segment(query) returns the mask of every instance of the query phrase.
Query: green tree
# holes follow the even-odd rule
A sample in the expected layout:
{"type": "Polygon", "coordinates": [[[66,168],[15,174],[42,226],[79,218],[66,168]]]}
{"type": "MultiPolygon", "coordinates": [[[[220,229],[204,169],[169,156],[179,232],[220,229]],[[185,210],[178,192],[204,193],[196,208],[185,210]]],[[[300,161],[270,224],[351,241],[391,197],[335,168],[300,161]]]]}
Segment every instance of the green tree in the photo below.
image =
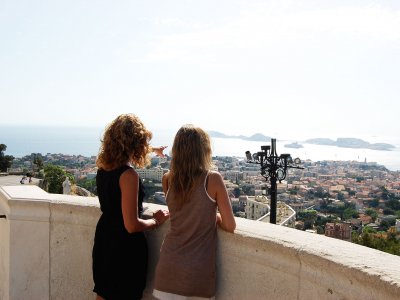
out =
{"type": "Polygon", "coordinates": [[[248,184],[243,184],[241,187],[242,190],[244,194],[250,196],[254,196],[255,194],[254,185],[248,184]]]}
{"type": "Polygon", "coordinates": [[[388,200],[385,204],[387,207],[395,211],[400,210],[400,201],[395,199],[392,199],[388,200]]]}
{"type": "Polygon", "coordinates": [[[367,210],[366,208],[365,214],[371,217],[373,222],[375,222],[375,221],[378,216],[378,214],[376,210],[369,208],[367,210]]]}
{"type": "Polygon", "coordinates": [[[395,219],[390,219],[392,220],[382,220],[380,224],[380,229],[384,231],[387,231],[390,227],[395,225],[395,219]]]}
{"type": "Polygon", "coordinates": [[[47,192],[51,193],[62,194],[63,190],[62,184],[64,181],[67,176],[72,184],[73,182],[74,184],[74,179],[73,175],[65,171],[65,170],[58,166],[50,164],[48,164],[44,167],[45,181],[45,185],[47,192]]]}
{"type": "Polygon", "coordinates": [[[33,154],[33,164],[36,165],[38,171],[42,169],[43,169],[44,165],[43,162],[43,158],[41,154],[39,153],[35,154],[33,154]]]}
{"type": "Polygon", "coordinates": [[[330,212],[333,213],[334,213],[340,216],[341,220],[342,219],[350,218],[348,214],[352,215],[356,213],[352,212],[355,211],[355,204],[351,202],[344,202],[346,203],[334,206],[333,211],[330,212]],[[345,210],[347,214],[345,217],[345,210]]]}
{"type": "Polygon", "coordinates": [[[356,231],[352,231],[351,236],[352,236],[351,240],[353,243],[360,244],[359,239],[360,241],[360,236],[356,231]]]}
{"type": "Polygon", "coordinates": [[[394,215],[395,213],[396,212],[392,209],[390,208],[386,208],[384,209],[383,210],[383,214],[386,215],[394,215]]]}
{"type": "Polygon", "coordinates": [[[375,233],[377,232],[376,229],[370,226],[366,226],[364,227],[362,232],[365,233],[375,233]]]}
{"type": "Polygon", "coordinates": [[[362,245],[372,248],[374,248],[373,245],[372,240],[372,236],[373,238],[372,234],[367,233],[363,233],[361,237],[361,240],[360,241],[362,245]]]}
{"type": "Polygon", "coordinates": [[[317,228],[317,233],[320,234],[324,234],[325,232],[325,230],[323,226],[319,226],[315,227],[317,228]]]}
{"type": "Polygon", "coordinates": [[[358,216],[359,214],[358,213],[355,209],[351,208],[346,208],[343,212],[343,218],[346,220],[353,218],[359,217],[358,216]]]}
{"type": "Polygon", "coordinates": [[[332,215],[329,215],[325,217],[323,216],[317,216],[316,220],[315,221],[315,226],[320,226],[324,228],[325,228],[326,223],[331,223],[337,221],[337,217],[332,215]]]}
{"type": "Polygon", "coordinates": [[[356,179],[357,182],[362,182],[364,179],[365,178],[361,176],[357,176],[356,179]]]}
{"type": "Polygon", "coordinates": [[[340,192],[337,194],[337,199],[341,201],[345,200],[344,194],[340,192]]]}
{"type": "Polygon", "coordinates": [[[383,235],[376,234],[373,230],[366,230],[367,226],[363,231],[363,233],[359,236],[355,234],[352,234],[352,242],[362,245],[382,251],[396,255],[400,255],[400,241],[396,239],[395,234],[391,233],[387,233],[387,238],[383,235]]]}
{"type": "Polygon", "coordinates": [[[349,192],[348,190],[349,196],[355,196],[356,194],[357,193],[353,190],[350,190],[349,192]]]}
{"type": "Polygon", "coordinates": [[[304,229],[309,229],[313,228],[315,221],[317,217],[317,211],[315,210],[304,210],[299,212],[298,211],[297,218],[298,220],[302,220],[304,223],[304,229]]]}
{"type": "Polygon", "coordinates": [[[150,198],[152,198],[156,192],[162,192],[162,188],[160,185],[156,185],[153,181],[145,179],[144,178],[143,183],[145,190],[145,195],[144,200],[146,201],[150,201],[150,198]]]}
{"type": "Polygon", "coordinates": [[[233,193],[237,199],[241,194],[241,189],[239,187],[235,187],[233,191],[233,193]]]}
{"type": "Polygon", "coordinates": [[[389,198],[389,193],[385,187],[383,186],[381,186],[380,189],[382,193],[381,197],[383,198],[381,199],[388,200],[389,198]]]}
{"type": "Polygon", "coordinates": [[[77,185],[87,190],[96,195],[97,195],[97,191],[96,178],[93,178],[89,179],[85,178],[77,181],[77,185]]]}
{"type": "Polygon", "coordinates": [[[9,155],[5,155],[4,152],[6,151],[7,147],[5,144],[0,144],[0,172],[6,172],[9,167],[10,169],[11,165],[11,164],[14,159],[14,157],[9,155]]]}
{"type": "Polygon", "coordinates": [[[369,202],[369,206],[372,207],[378,207],[379,205],[379,199],[375,199],[377,198],[373,199],[373,200],[369,202]]]}
{"type": "Polygon", "coordinates": [[[321,198],[327,198],[329,197],[329,193],[325,192],[327,191],[323,189],[325,188],[319,187],[318,186],[314,194],[316,196],[314,197],[321,198]]]}

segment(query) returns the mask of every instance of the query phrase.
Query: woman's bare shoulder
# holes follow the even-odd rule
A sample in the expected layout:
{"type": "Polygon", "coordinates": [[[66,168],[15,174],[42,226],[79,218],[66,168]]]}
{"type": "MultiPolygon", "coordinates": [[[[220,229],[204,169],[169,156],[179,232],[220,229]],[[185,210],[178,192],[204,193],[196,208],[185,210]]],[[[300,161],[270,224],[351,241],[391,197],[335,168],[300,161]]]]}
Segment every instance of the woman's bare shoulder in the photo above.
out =
{"type": "Polygon", "coordinates": [[[163,174],[162,179],[165,180],[169,178],[170,176],[170,171],[167,171],[167,172],[163,174]]]}
{"type": "Polygon", "coordinates": [[[135,169],[131,167],[129,168],[127,168],[121,175],[120,179],[130,179],[134,178],[135,179],[139,177],[139,176],[135,169]]]}
{"type": "Polygon", "coordinates": [[[222,175],[219,172],[215,171],[209,171],[208,176],[208,180],[212,183],[216,183],[218,182],[223,181],[222,175]]]}

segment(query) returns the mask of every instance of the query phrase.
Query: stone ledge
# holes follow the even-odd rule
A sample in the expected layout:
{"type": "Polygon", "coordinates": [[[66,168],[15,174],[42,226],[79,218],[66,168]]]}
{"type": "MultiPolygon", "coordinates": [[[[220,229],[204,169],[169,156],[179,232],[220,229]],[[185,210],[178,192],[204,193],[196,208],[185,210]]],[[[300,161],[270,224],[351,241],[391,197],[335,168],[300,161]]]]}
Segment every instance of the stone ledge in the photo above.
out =
{"type": "MultiPolygon", "coordinates": [[[[347,242],[271,224],[236,218],[237,228],[235,235],[218,230],[217,275],[218,273],[217,299],[397,299],[400,294],[400,257],[347,242]]],[[[37,299],[58,299],[67,294],[76,299],[93,299],[91,272],[91,253],[94,231],[100,212],[97,198],[49,194],[34,186],[16,186],[14,187],[0,187],[0,214],[4,214],[8,217],[0,221],[0,239],[2,243],[0,247],[0,299],[23,299],[27,296],[41,296],[37,299]]],[[[155,230],[146,232],[150,253],[148,284],[143,299],[152,299],[152,277],[163,239],[169,227],[169,221],[155,230]]],[[[146,204],[145,217],[151,217],[152,212],[165,206],[153,204],[146,204]]]]}

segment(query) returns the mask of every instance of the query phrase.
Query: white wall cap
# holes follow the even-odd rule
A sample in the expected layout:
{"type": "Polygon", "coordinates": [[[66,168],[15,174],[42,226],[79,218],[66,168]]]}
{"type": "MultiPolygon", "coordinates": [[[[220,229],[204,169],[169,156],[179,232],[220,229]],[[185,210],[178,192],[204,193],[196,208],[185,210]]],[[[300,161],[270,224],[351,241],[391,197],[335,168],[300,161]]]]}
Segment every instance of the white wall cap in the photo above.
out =
{"type": "Polygon", "coordinates": [[[0,211],[0,215],[6,215],[9,220],[13,220],[48,221],[50,216],[50,205],[55,204],[65,204],[80,207],[99,207],[99,202],[97,197],[85,197],[60,194],[52,194],[48,193],[37,186],[33,185],[26,186],[22,185],[18,186],[0,186],[0,201],[0,211]]]}
{"type": "MultiPolygon", "coordinates": [[[[362,246],[349,242],[316,234],[312,234],[302,231],[286,227],[263,222],[258,222],[242,218],[235,218],[237,224],[235,234],[256,239],[262,243],[267,242],[283,246],[283,249],[292,249],[295,255],[298,255],[301,260],[311,260],[316,257],[319,259],[326,259],[344,267],[358,270],[367,273],[371,275],[380,277],[382,281],[390,282],[400,287],[400,257],[370,248],[362,246]]],[[[158,209],[166,209],[164,205],[146,204],[149,209],[147,214],[158,209]]]]}
{"type": "Polygon", "coordinates": [[[9,200],[39,201],[49,202],[54,203],[63,203],[75,205],[90,206],[99,206],[98,197],[87,197],[70,195],[58,194],[52,194],[48,193],[42,189],[34,185],[26,186],[20,186],[0,186],[0,192],[9,200]]]}
{"type": "Polygon", "coordinates": [[[302,231],[282,226],[261,222],[257,222],[241,218],[235,218],[237,227],[234,233],[263,240],[282,245],[286,248],[291,248],[300,256],[304,256],[303,259],[307,256],[318,257],[334,262],[345,267],[350,267],[381,278],[381,280],[391,282],[400,287],[400,257],[391,254],[337,239],[324,236],[325,235],[312,234],[302,231]]]}

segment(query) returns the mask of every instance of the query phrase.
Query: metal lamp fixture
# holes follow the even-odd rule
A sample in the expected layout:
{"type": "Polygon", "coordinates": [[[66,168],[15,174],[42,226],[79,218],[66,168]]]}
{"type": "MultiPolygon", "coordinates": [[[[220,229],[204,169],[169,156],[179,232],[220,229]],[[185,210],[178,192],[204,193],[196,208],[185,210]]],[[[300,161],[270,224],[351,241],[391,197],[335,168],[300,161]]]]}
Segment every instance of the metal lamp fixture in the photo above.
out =
{"type": "Polygon", "coordinates": [[[261,151],[256,153],[252,155],[250,151],[245,151],[247,162],[250,163],[254,163],[260,165],[261,174],[265,179],[270,181],[270,195],[271,199],[270,212],[270,223],[276,224],[277,196],[277,181],[280,182],[286,178],[288,168],[302,169],[304,168],[298,165],[301,164],[301,160],[298,157],[293,160],[290,154],[282,154],[279,156],[276,151],[276,139],[271,139],[271,146],[261,146],[261,151]]]}

